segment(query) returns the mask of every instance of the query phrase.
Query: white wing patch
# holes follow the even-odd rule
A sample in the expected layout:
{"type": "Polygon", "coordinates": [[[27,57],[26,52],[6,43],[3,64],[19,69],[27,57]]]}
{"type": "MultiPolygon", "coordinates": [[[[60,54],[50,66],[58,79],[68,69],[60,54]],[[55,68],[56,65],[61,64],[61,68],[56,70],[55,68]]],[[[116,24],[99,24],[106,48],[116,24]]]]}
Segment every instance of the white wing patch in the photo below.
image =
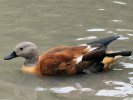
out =
{"type": "Polygon", "coordinates": [[[91,48],[89,52],[93,51],[94,50],[98,48],[96,47],[92,48],[91,48]]]}
{"type": "Polygon", "coordinates": [[[87,48],[90,48],[89,52],[90,52],[98,48],[99,47],[93,47],[92,49],[90,45],[88,45],[87,48]]]}
{"type": "MultiPolygon", "coordinates": [[[[93,48],[89,45],[86,47],[91,49],[87,52],[90,52],[98,48],[99,47],[93,47],[93,48]]],[[[83,55],[79,57],[76,59],[76,64],[80,62],[81,60],[82,62],[83,55]]],[[[86,46],[86,44],[82,44],[85,46],[86,46]]]]}
{"type": "Polygon", "coordinates": [[[87,48],[91,48],[90,44],[89,46],[88,44],[87,48]]]}
{"type": "Polygon", "coordinates": [[[79,57],[78,56],[76,64],[80,62],[81,60],[82,62],[83,55],[79,57]]]}

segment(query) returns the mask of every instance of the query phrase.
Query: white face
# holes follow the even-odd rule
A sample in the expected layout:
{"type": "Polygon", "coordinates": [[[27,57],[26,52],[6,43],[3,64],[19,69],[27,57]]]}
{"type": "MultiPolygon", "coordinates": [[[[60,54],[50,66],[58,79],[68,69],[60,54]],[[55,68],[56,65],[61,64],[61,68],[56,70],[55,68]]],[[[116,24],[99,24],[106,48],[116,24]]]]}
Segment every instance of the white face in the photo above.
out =
{"type": "Polygon", "coordinates": [[[28,59],[32,58],[35,54],[36,52],[37,54],[37,46],[34,44],[30,42],[22,42],[20,43],[16,46],[14,50],[17,56],[19,57],[23,57],[27,59],[28,59]]]}

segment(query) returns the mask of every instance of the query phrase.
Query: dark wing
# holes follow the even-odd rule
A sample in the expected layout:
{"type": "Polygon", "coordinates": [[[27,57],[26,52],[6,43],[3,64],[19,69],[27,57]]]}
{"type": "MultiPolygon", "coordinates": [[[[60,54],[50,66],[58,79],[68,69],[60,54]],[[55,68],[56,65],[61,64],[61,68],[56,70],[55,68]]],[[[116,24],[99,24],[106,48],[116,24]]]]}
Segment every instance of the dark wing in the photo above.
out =
{"type": "Polygon", "coordinates": [[[104,45],[102,48],[98,48],[98,49],[92,51],[85,54],[84,55],[82,59],[82,61],[88,61],[88,67],[83,71],[87,73],[89,73],[87,72],[92,73],[97,72],[103,70],[104,66],[104,64],[102,62],[106,54],[106,48],[104,45]]]}
{"type": "Polygon", "coordinates": [[[120,37],[120,36],[115,35],[113,36],[112,36],[98,40],[92,42],[87,45],[96,44],[104,44],[102,45],[107,46],[113,41],[120,37]]]}
{"type": "Polygon", "coordinates": [[[98,59],[104,56],[105,56],[106,52],[106,47],[102,46],[104,47],[98,48],[96,49],[83,55],[82,61],[89,61],[98,59]]]}

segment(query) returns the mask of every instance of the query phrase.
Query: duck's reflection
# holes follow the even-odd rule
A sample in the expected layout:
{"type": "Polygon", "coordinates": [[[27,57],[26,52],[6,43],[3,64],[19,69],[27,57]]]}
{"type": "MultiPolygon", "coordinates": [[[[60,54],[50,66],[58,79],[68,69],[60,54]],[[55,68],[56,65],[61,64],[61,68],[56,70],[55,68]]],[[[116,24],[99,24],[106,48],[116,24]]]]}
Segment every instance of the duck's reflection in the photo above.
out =
{"type": "Polygon", "coordinates": [[[35,87],[37,87],[39,83],[39,78],[38,80],[35,76],[29,75],[30,76],[27,75],[24,80],[20,83],[15,84],[15,95],[19,98],[25,100],[33,100],[37,99],[37,90],[36,92],[35,87]]]}
{"type": "MultiPolygon", "coordinates": [[[[119,91],[120,91],[118,95],[120,96],[119,97],[123,96],[124,95],[119,95],[122,92],[123,92],[122,88],[127,88],[129,85],[130,89],[132,87],[130,84],[123,82],[123,76],[120,76],[120,72],[118,74],[118,71],[121,71],[122,73],[122,70],[114,71],[113,72],[113,68],[110,70],[108,70],[100,73],[89,75],[82,74],[73,76],[65,76],[61,77],[57,76],[44,76],[40,77],[40,76],[29,75],[25,75],[25,79],[20,83],[15,84],[15,95],[20,98],[30,100],[30,99],[34,100],[38,98],[38,94],[40,99],[41,96],[43,98],[49,94],[49,96],[63,97],[72,98],[81,98],[83,94],[84,95],[90,96],[95,95],[100,96],[111,96],[109,95],[117,96],[112,94],[119,91]],[[118,83],[122,83],[121,91],[119,87],[114,87],[117,85],[121,85],[121,84],[118,83]],[[108,89],[108,87],[110,87],[113,89],[108,89]],[[43,95],[39,95],[42,94],[44,94],[43,95]],[[109,93],[111,94],[106,94],[109,93]],[[104,95],[103,94],[104,91],[104,95]]],[[[127,93],[126,95],[127,95],[133,91],[128,91],[130,90],[126,89],[127,93]]],[[[129,79],[125,80],[124,78],[124,81],[130,81],[129,79]]]]}

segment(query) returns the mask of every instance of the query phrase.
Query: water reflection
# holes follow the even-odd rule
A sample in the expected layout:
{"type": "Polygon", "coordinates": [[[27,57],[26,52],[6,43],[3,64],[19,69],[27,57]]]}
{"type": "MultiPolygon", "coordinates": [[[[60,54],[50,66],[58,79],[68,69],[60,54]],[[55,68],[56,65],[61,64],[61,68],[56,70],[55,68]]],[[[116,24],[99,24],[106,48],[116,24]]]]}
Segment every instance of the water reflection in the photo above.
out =
{"type": "MultiPolygon", "coordinates": [[[[37,94],[39,93],[43,93],[43,96],[46,96],[48,94],[55,94],[60,97],[76,98],[80,98],[79,93],[85,93],[90,94],[94,93],[94,90],[90,88],[83,86],[83,84],[84,82],[86,83],[87,81],[82,82],[75,77],[71,78],[67,77],[61,78],[63,77],[43,77],[27,76],[27,74],[25,78],[21,83],[17,83],[13,84],[15,95],[20,99],[30,100],[34,100],[38,98],[37,94]],[[71,95],[72,94],[74,95],[71,95]]],[[[80,77],[79,75],[79,78],[81,78],[82,81],[84,77],[80,77]]]]}
{"type": "Polygon", "coordinates": [[[111,31],[108,31],[105,33],[110,33],[108,34],[112,33],[111,34],[115,32],[111,31]]]}
{"type": "Polygon", "coordinates": [[[133,74],[133,72],[129,72],[128,74],[133,74]]]}
{"type": "Polygon", "coordinates": [[[123,94],[123,91],[117,90],[110,90],[102,89],[104,90],[100,90],[96,95],[98,96],[102,96],[115,97],[123,97],[127,95],[123,94]]]}
{"type": "Polygon", "coordinates": [[[113,1],[114,3],[123,5],[127,4],[125,2],[115,1],[113,1]]]}
{"type": "Polygon", "coordinates": [[[26,75],[25,79],[20,83],[15,83],[14,86],[15,87],[14,90],[15,94],[19,99],[28,100],[36,100],[37,98],[37,90],[36,92],[35,87],[37,87],[39,83],[39,79],[35,76],[30,75],[26,75]]]}
{"type": "Polygon", "coordinates": [[[130,56],[129,59],[132,60],[133,60],[133,56],[130,56]]]}
{"type": "Polygon", "coordinates": [[[102,11],[106,9],[97,9],[102,11]]]}
{"type": "Polygon", "coordinates": [[[130,38],[122,36],[119,38],[117,39],[119,40],[126,40],[130,38]]]}
{"type": "Polygon", "coordinates": [[[133,36],[133,34],[128,34],[126,35],[133,36]]]}
{"type": "MultiPolygon", "coordinates": [[[[127,95],[132,93],[133,91],[132,85],[128,83],[124,83],[119,75],[119,74],[121,71],[121,69],[119,73],[116,69],[116,71],[112,71],[111,69],[104,72],[92,75],[78,75],[69,77],[47,77],[45,76],[41,77],[37,77],[33,75],[29,75],[24,74],[25,76],[25,77],[21,82],[17,82],[17,79],[15,83],[12,83],[8,86],[12,86],[14,89],[15,96],[20,99],[34,100],[38,98],[38,94],[43,94],[44,97],[48,95],[55,95],[58,97],[77,98],[81,98],[82,95],[91,96],[91,95],[102,96],[113,97],[111,96],[118,97],[124,97],[127,95]],[[111,88],[114,87],[114,89],[109,89],[108,87],[110,86],[111,88]],[[110,81],[112,80],[118,80],[116,81],[110,81]],[[126,92],[126,93],[124,92],[125,90],[126,92]]],[[[133,78],[131,77],[129,77],[130,83],[133,83],[133,78]]],[[[7,82],[8,84],[10,83],[8,82],[7,82]]],[[[118,67],[117,69],[119,69],[118,67]]]]}
{"type": "Polygon", "coordinates": [[[114,22],[122,22],[122,20],[111,20],[114,22]]]}
{"type": "Polygon", "coordinates": [[[22,85],[18,85],[18,83],[15,87],[15,94],[18,98],[26,100],[26,99],[29,100],[35,100],[37,97],[37,91],[34,89],[35,87],[31,85],[26,85],[28,86],[22,85]]]}
{"type": "Polygon", "coordinates": [[[95,94],[98,96],[102,96],[117,97],[125,97],[131,94],[133,94],[133,85],[131,85],[131,84],[119,81],[109,81],[104,83],[109,86],[115,85],[113,86],[115,86],[114,89],[109,90],[111,89],[104,89],[100,90],[95,94]]]}
{"type": "MultiPolygon", "coordinates": [[[[39,54],[43,53],[46,50],[55,46],[70,45],[74,45],[79,44],[88,43],[92,41],[91,39],[101,38],[110,36],[116,34],[123,35],[120,39],[124,41],[118,41],[112,42],[108,49],[111,49],[116,51],[121,50],[125,48],[129,50],[133,50],[132,46],[133,26],[132,20],[133,0],[113,0],[115,1],[107,0],[103,0],[103,3],[99,0],[12,0],[0,0],[0,26],[1,58],[8,54],[9,50],[18,42],[27,41],[35,42],[38,46],[39,50],[39,54]]],[[[133,86],[133,73],[132,69],[133,63],[133,57],[132,56],[128,59],[122,58],[113,66],[107,70],[102,72],[91,75],[81,75],[66,77],[46,77],[42,78],[23,74],[18,74],[22,72],[17,72],[23,61],[14,59],[8,63],[2,60],[0,62],[0,99],[21,100],[45,100],[43,99],[52,100],[66,100],[76,98],[74,99],[86,100],[90,99],[99,100],[109,99],[111,100],[117,97],[116,100],[121,99],[127,100],[131,100],[133,95],[132,92],[133,86]]]]}
{"type": "Polygon", "coordinates": [[[80,83],[76,83],[76,87],[69,86],[63,87],[56,87],[50,88],[46,88],[38,87],[34,89],[37,91],[52,91],[56,93],[69,93],[73,91],[76,91],[80,93],[85,92],[93,92],[94,90],[90,88],[83,88],[81,84],[80,83]]]}
{"type": "Polygon", "coordinates": [[[96,36],[88,36],[90,37],[80,38],[75,39],[77,40],[89,40],[97,38],[96,36]]]}
{"type": "Polygon", "coordinates": [[[36,87],[35,90],[38,91],[43,91],[48,90],[48,89],[40,87],[36,87]]]}
{"type": "Polygon", "coordinates": [[[112,69],[115,70],[119,70],[119,71],[124,69],[116,68],[112,69]]]}
{"type": "Polygon", "coordinates": [[[121,63],[124,67],[125,68],[133,68],[133,64],[132,63],[128,63],[120,62],[120,65],[121,63]]]}
{"type": "Polygon", "coordinates": [[[127,29],[115,29],[118,31],[130,32],[133,32],[133,30],[127,29]]]}
{"type": "Polygon", "coordinates": [[[99,28],[95,28],[91,29],[86,30],[89,32],[90,31],[91,32],[104,31],[105,31],[105,29],[99,28]]]}
{"type": "Polygon", "coordinates": [[[133,100],[133,98],[132,97],[128,97],[124,99],[122,100],[133,100]]]}
{"type": "Polygon", "coordinates": [[[69,86],[65,87],[61,87],[48,89],[54,91],[56,93],[69,93],[69,92],[77,90],[76,88],[69,86]]]}
{"type": "Polygon", "coordinates": [[[133,77],[128,77],[128,79],[129,79],[131,84],[133,84],[133,77]]]}

